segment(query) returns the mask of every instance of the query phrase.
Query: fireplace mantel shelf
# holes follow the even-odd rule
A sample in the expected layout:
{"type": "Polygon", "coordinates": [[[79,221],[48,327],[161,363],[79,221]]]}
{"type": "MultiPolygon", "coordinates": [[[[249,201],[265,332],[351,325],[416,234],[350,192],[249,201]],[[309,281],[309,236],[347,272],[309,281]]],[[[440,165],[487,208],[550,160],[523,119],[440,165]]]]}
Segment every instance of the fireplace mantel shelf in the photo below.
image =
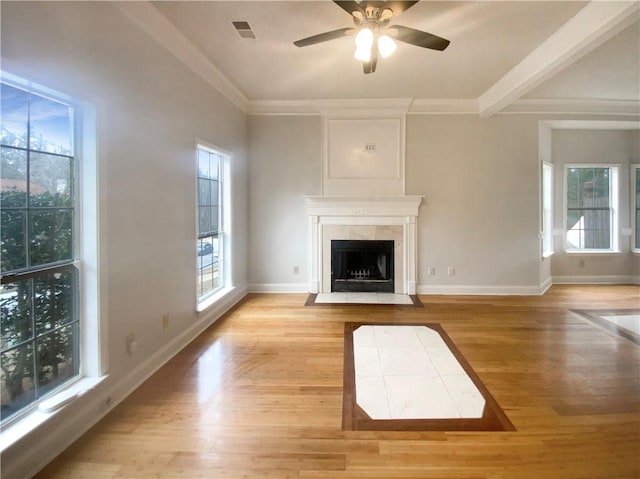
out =
{"type": "Polygon", "coordinates": [[[372,197],[321,196],[305,196],[305,201],[308,215],[319,216],[417,216],[420,205],[424,196],[404,195],[406,196],[372,197]]]}

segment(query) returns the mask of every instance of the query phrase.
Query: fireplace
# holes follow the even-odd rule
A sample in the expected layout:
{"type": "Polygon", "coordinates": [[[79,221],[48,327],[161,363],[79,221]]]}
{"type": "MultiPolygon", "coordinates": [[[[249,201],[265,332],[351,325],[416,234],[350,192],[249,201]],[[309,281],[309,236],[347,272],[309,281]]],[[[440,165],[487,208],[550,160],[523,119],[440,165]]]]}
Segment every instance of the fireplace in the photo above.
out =
{"type": "Polygon", "coordinates": [[[306,196],[305,200],[309,219],[309,293],[328,293],[332,291],[332,242],[338,240],[388,241],[393,243],[392,254],[387,255],[393,263],[387,270],[393,280],[388,291],[398,294],[416,294],[417,264],[417,218],[422,196],[366,197],[306,196]]]}
{"type": "Polygon", "coordinates": [[[356,240],[331,240],[331,292],[394,292],[394,241],[356,240]]]}

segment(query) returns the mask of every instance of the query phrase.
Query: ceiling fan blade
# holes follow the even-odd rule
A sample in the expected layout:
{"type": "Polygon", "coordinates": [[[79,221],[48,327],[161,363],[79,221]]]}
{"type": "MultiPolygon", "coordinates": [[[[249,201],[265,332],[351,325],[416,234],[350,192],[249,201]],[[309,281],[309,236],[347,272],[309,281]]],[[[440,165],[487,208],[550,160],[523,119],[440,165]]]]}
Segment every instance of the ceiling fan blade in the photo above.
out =
{"type": "Polygon", "coordinates": [[[350,1],[334,0],[334,3],[341,7],[342,9],[351,15],[352,15],[352,12],[357,11],[363,13],[364,13],[362,8],[360,6],[356,1],[350,1]]]}
{"type": "Polygon", "coordinates": [[[419,2],[417,1],[387,1],[383,3],[383,7],[393,10],[393,16],[397,16],[410,8],[419,2]]]}
{"type": "Polygon", "coordinates": [[[308,37],[294,42],[294,45],[298,47],[302,47],[311,45],[335,39],[343,37],[355,31],[355,28],[342,28],[308,37]]]}
{"type": "Polygon", "coordinates": [[[394,25],[389,30],[396,30],[398,34],[394,36],[396,40],[400,41],[421,47],[442,51],[447,48],[450,43],[450,41],[432,34],[404,26],[394,25]]]}

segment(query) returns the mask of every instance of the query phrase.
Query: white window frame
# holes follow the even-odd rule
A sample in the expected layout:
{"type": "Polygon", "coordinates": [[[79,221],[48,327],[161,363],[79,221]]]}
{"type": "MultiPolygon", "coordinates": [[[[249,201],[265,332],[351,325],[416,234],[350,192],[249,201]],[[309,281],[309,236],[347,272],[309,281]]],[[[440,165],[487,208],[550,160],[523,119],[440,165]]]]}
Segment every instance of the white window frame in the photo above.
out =
{"type": "Polygon", "coordinates": [[[56,411],[71,406],[74,400],[94,388],[107,378],[108,360],[108,340],[106,307],[107,301],[106,294],[100,294],[100,284],[105,274],[100,267],[100,254],[106,254],[103,246],[99,251],[100,235],[100,196],[101,182],[97,157],[96,110],[91,104],[4,71],[0,71],[2,82],[69,105],[73,110],[73,135],[75,166],[74,174],[76,179],[75,218],[74,264],[78,270],[78,313],[80,325],[79,352],[79,374],[35,401],[4,423],[0,435],[0,451],[3,451],[50,419],[56,411]]]}
{"type": "Polygon", "coordinates": [[[564,248],[566,253],[571,254],[601,254],[620,253],[619,238],[619,205],[620,189],[619,184],[620,168],[619,164],[588,164],[565,164],[564,171],[563,200],[563,228],[564,248]],[[570,248],[567,240],[568,194],[568,174],[569,170],[574,168],[605,168],[609,169],[609,201],[611,213],[610,224],[610,248],[606,249],[584,248],[570,248]]]}
{"type": "Polygon", "coordinates": [[[638,187],[637,176],[637,172],[640,171],[640,164],[632,164],[630,167],[630,199],[631,197],[630,206],[630,213],[631,219],[630,224],[632,229],[631,242],[631,251],[634,253],[640,253],[640,248],[636,247],[640,238],[640,234],[638,230],[640,225],[637,221],[637,216],[636,211],[640,206],[637,202],[636,188],[638,187]]]}
{"type": "MultiPolygon", "coordinates": [[[[222,273],[220,277],[220,283],[218,287],[204,296],[200,297],[198,289],[197,276],[194,276],[194,290],[196,294],[196,309],[198,313],[205,311],[233,290],[232,243],[232,236],[231,171],[232,153],[207,141],[196,139],[195,150],[195,206],[196,224],[195,231],[197,240],[198,231],[198,150],[203,149],[221,156],[220,174],[221,178],[221,224],[219,236],[220,247],[218,260],[222,273]]],[[[199,261],[196,254],[195,261],[197,270],[199,261]]]]}
{"type": "Polygon", "coordinates": [[[553,232],[553,216],[554,196],[553,192],[554,188],[554,164],[544,161],[542,162],[541,183],[541,194],[542,198],[541,205],[541,224],[542,256],[545,258],[554,255],[553,232]]]}

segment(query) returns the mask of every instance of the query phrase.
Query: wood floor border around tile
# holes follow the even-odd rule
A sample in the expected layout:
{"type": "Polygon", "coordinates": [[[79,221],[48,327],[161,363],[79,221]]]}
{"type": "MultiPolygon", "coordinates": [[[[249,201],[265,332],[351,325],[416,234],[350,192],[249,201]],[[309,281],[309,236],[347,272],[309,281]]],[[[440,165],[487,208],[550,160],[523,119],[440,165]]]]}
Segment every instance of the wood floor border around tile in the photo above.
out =
{"type": "Polygon", "coordinates": [[[392,431],[517,431],[512,423],[494,398],[440,324],[436,323],[372,323],[346,322],[344,328],[343,414],[342,425],[343,430],[392,431]],[[357,404],[355,378],[353,332],[359,327],[364,325],[381,326],[425,326],[437,332],[485,399],[485,406],[481,418],[421,419],[373,419],[357,404]]]}
{"type": "Polygon", "coordinates": [[[640,335],[626,329],[618,326],[602,318],[602,316],[610,316],[630,314],[640,314],[640,309],[593,309],[589,310],[575,309],[569,310],[576,314],[594,324],[616,335],[626,339],[637,345],[640,345],[640,335]]]}

